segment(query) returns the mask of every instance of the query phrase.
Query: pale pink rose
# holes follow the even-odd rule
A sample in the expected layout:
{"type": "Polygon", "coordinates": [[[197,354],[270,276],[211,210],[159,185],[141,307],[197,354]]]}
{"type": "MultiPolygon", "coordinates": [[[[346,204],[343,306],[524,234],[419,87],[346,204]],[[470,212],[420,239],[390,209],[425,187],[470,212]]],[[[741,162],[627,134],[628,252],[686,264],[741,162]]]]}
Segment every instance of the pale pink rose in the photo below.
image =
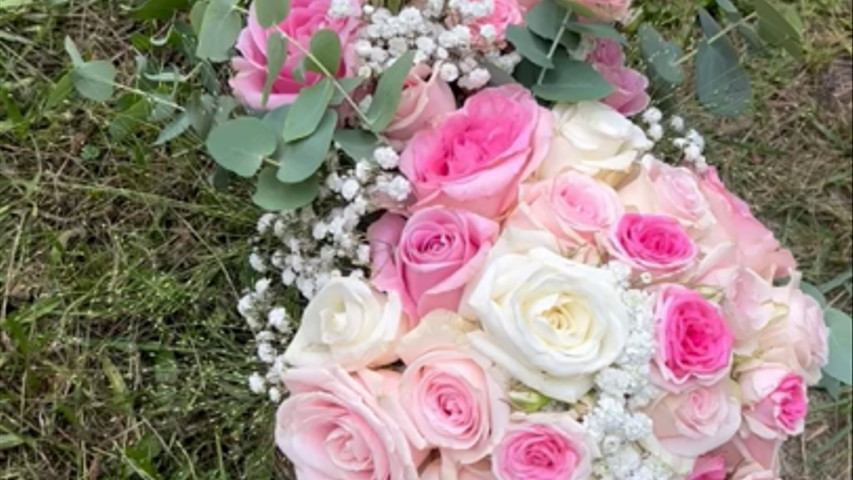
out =
{"type": "Polygon", "coordinates": [[[677,394],[666,394],[656,401],[647,413],[653,420],[654,434],[663,448],[675,455],[695,458],[710,452],[730,441],[736,434],[741,424],[741,406],[737,396],[737,387],[732,381],[722,381],[712,386],[700,387],[677,394]]]}
{"type": "Polygon", "coordinates": [[[528,11],[540,3],[541,3],[542,0],[517,0],[518,6],[522,9],[523,13],[528,11]]]}
{"type": "Polygon", "coordinates": [[[598,454],[597,449],[589,439],[583,427],[565,414],[536,414],[525,417],[523,421],[512,426],[496,449],[492,457],[494,475],[499,480],[585,480],[591,473],[591,462],[598,454]]]}
{"type": "Polygon", "coordinates": [[[796,269],[796,263],[790,251],[782,248],[772,232],[753,216],[748,204],[730,192],[720,180],[715,168],[711,167],[704,171],[701,177],[700,185],[718,225],[717,234],[723,238],[709,238],[710,248],[724,241],[729,241],[737,245],[745,266],[766,278],[779,278],[787,276],[796,269]]]}
{"type": "Polygon", "coordinates": [[[727,471],[725,459],[720,455],[705,454],[697,459],[692,472],[687,480],[725,480],[727,475],[727,471]]]}
{"type": "MultiPolygon", "coordinates": [[[[305,57],[296,45],[289,44],[286,62],[273,85],[266,106],[262,105],[262,97],[267,74],[267,39],[272,32],[277,31],[275,26],[265,29],[258,22],[253,4],[249,10],[248,23],[239,36],[236,46],[241,55],[232,59],[232,65],[236,73],[229,83],[238,99],[250,108],[271,110],[293,102],[304,87],[317,83],[324,76],[320,73],[305,71],[303,81],[297,80],[294,73],[305,57]]],[[[307,50],[311,36],[320,29],[331,29],[339,36],[343,49],[343,58],[336,74],[340,77],[354,74],[357,67],[358,58],[354,50],[354,41],[360,23],[361,0],[350,0],[352,16],[334,18],[327,15],[331,0],[291,0],[289,16],[277,26],[307,50]]]]}
{"type": "Polygon", "coordinates": [[[493,7],[490,14],[484,17],[477,18],[470,22],[463,23],[469,27],[471,34],[472,43],[476,45],[482,41],[481,28],[488,26],[494,29],[495,36],[494,41],[500,42],[504,40],[507,27],[511,25],[524,25],[524,14],[522,9],[517,0],[493,0],[493,7]]]}
{"type": "Polygon", "coordinates": [[[519,204],[507,220],[504,227],[525,230],[545,231],[553,235],[564,254],[586,245],[599,243],[597,237],[611,229],[623,214],[623,210],[615,191],[608,185],[584,174],[568,171],[555,178],[522,185],[519,204]]]}
{"type": "Polygon", "coordinates": [[[674,167],[658,160],[644,162],[634,178],[619,188],[620,199],[625,207],[644,213],[650,213],[668,215],[677,219],[686,227],[693,238],[701,234],[703,230],[713,224],[714,220],[699,186],[696,174],[684,167],[674,167]]]}
{"type": "Polygon", "coordinates": [[[368,237],[371,247],[373,283],[381,290],[398,292],[411,321],[416,324],[421,317],[436,309],[457,310],[465,287],[485,263],[489,251],[497,239],[500,227],[496,222],[467,211],[441,207],[431,207],[414,213],[408,220],[396,214],[386,214],[368,228],[368,237]]]}
{"type": "Polygon", "coordinates": [[[602,65],[612,67],[621,66],[625,66],[625,56],[622,46],[615,40],[604,38],[597,38],[594,49],[587,55],[586,62],[596,65],[602,65]]]}
{"type": "Polygon", "coordinates": [[[610,232],[609,245],[614,257],[632,267],[637,274],[648,273],[657,278],[680,274],[692,266],[699,254],[696,246],[676,219],[668,216],[626,213],[610,232]]]}
{"type": "Polygon", "coordinates": [[[417,131],[438,121],[442,116],[456,110],[456,103],[454,95],[448,84],[442,79],[436,70],[430,69],[426,64],[418,64],[413,68],[404,84],[401,95],[401,99],[393,120],[383,133],[390,139],[397,141],[407,141],[412,138],[417,131]]]}
{"type": "Polygon", "coordinates": [[[467,345],[466,334],[474,325],[451,312],[437,311],[423,319],[419,325],[403,339],[398,351],[406,366],[400,384],[400,397],[405,411],[426,443],[440,450],[442,460],[452,465],[470,465],[486,458],[503,435],[509,421],[510,407],[504,392],[508,379],[492,362],[477,354],[467,345]]]}
{"type": "Polygon", "coordinates": [[[681,392],[697,384],[709,385],[716,383],[728,374],[731,368],[733,338],[719,308],[705,299],[700,293],[680,286],[670,285],[664,287],[658,292],[654,313],[655,320],[656,350],[653,360],[653,380],[663,388],[673,392],[681,392]]]}
{"type": "Polygon", "coordinates": [[[530,93],[519,85],[512,84],[482,90],[468,99],[462,109],[448,115],[436,127],[420,130],[409,143],[401,156],[400,169],[410,181],[418,202],[415,209],[434,205],[466,209],[487,217],[496,218],[507,212],[516,202],[519,184],[534,172],[547,153],[553,133],[553,117],[549,112],[538,105],[530,93]]]}
{"type": "Polygon", "coordinates": [[[762,470],[778,471],[780,464],[779,454],[783,443],[783,439],[765,439],[754,434],[747,426],[743,425],[739,432],[733,437],[731,441],[719,448],[715,453],[724,456],[729,473],[743,466],[752,464],[760,466],[762,470]]]}
{"type": "Polygon", "coordinates": [[[631,0],[577,0],[577,3],[589,10],[594,14],[597,20],[604,21],[622,21],[627,18],[631,4],[631,0]]]}
{"type": "Polygon", "coordinates": [[[631,117],[645,110],[650,102],[650,97],[646,90],[649,85],[648,79],[641,73],[633,69],[623,66],[593,65],[599,74],[614,88],[613,92],[600,101],[605,103],[626,116],[631,117]]]}
{"type": "Polygon", "coordinates": [[[828,361],[828,330],[824,321],[823,309],[814,298],[804,293],[798,288],[799,280],[798,275],[791,284],[776,291],[775,301],[783,306],[787,305],[787,316],[766,326],[757,337],[757,344],[761,362],[779,363],[787,366],[804,377],[808,385],[816,385],[821,377],[821,371],[828,361]]]}
{"type": "Polygon", "coordinates": [[[421,475],[421,480],[496,480],[491,471],[491,464],[486,460],[473,465],[449,466],[451,467],[444,466],[440,460],[436,460],[425,468],[421,475]],[[449,468],[457,470],[447,473],[441,468],[449,468]]]}
{"type": "Polygon", "coordinates": [[[275,440],[278,447],[294,465],[299,480],[351,480],[357,478],[373,480],[418,480],[417,466],[424,460],[426,452],[414,450],[409,441],[411,426],[400,424],[386,406],[399,403],[398,392],[399,376],[396,372],[363,370],[351,376],[341,368],[298,368],[285,372],[283,380],[291,395],[278,408],[275,432],[275,440]]]}
{"type": "Polygon", "coordinates": [[[748,369],[740,373],[738,380],[742,391],[744,424],[757,436],[768,439],[783,439],[790,435],[797,435],[803,432],[805,419],[808,409],[808,400],[803,377],[783,365],[768,364],[748,369]]]}
{"type": "Polygon", "coordinates": [[[747,463],[736,469],[732,476],[732,480],[782,480],[778,473],[770,469],[767,469],[755,463],[747,463]]]}

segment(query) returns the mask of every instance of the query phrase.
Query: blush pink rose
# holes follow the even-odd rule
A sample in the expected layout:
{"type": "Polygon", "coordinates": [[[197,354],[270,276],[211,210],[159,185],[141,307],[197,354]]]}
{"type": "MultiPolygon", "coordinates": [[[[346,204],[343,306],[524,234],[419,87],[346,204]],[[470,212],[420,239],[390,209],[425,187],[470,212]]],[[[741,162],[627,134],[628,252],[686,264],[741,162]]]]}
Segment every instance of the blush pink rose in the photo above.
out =
{"type": "Polygon", "coordinates": [[[649,85],[648,79],[641,73],[633,69],[623,66],[593,65],[599,74],[614,88],[614,92],[600,100],[629,118],[645,110],[650,102],[650,97],[646,91],[649,85]]]}
{"type": "Polygon", "coordinates": [[[711,246],[727,241],[736,244],[746,267],[767,278],[779,278],[787,276],[796,269],[796,263],[790,251],[782,248],[772,232],[753,216],[748,204],[730,192],[720,180],[715,168],[710,167],[701,174],[700,186],[704,194],[717,223],[719,238],[710,239],[711,246]]]}
{"type": "Polygon", "coordinates": [[[749,463],[741,466],[735,470],[732,476],[732,480],[782,480],[778,473],[770,469],[767,469],[755,463],[749,463]]]}
{"type": "Polygon", "coordinates": [[[499,480],[579,480],[587,478],[591,473],[591,462],[598,453],[597,449],[589,440],[582,426],[564,414],[537,414],[527,416],[524,421],[512,426],[496,449],[492,457],[494,475],[499,480]]]}
{"type": "Polygon", "coordinates": [[[487,461],[483,461],[473,465],[468,465],[445,467],[443,468],[449,468],[456,469],[456,471],[442,476],[442,462],[439,459],[426,467],[421,475],[421,480],[446,480],[455,478],[457,480],[496,480],[491,471],[491,464],[487,461]]]}
{"type": "Polygon", "coordinates": [[[805,418],[808,411],[808,401],[804,378],[783,365],[766,364],[741,372],[738,379],[741,389],[744,406],[743,413],[745,425],[757,436],[768,439],[783,439],[790,435],[797,435],[803,432],[805,418]]]}
{"type": "Polygon", "coordinates": [[[727,471],[725,459],[720,455],[707,454],[700,457],[696,460],[693,470],[687,480],[725,480],[727,475],[727,471]]]}
{"type": "Polygon", "coordinates": [[[362,371],[352,376],[341,368],[309,368],[288,370],[282,378],[291,395],[278,409],[275,432],[276,445],[294,465],[299,480],[351,480],[357,478],[371,480],[418,480],[417,466],[423,461],[426,452],[414,450],[409,441],[411,430],[397,422],[394,415],[384,408],[389,404],[400,404],[397,394],[399,374],[389,371],[362,371]]]}
{"type": "Polygon", "coordinates": [[[631,4],[631,0],[576,0],[578,4],[592,12],[597,20],[604,21],[622,21],[627,18],[631,4]]]}
{"type": "Polygon", "coordinates": [[[493,0],[493,7],[489,15],[475,19],[474,21],[464,23],[470,28],[472,41],[475,45],[482,42],[481,28],[489,26],[494,29],[495,37],[493,41],[499,42],[504,40],[507,27],[511,25],[524,25],[524,14],[521,6],[517,0],[493,0]]]}
{"type": "MultiPolygon", "coordinates": [[[[295,44],[289,45],[285,64],[274,82],[266,106],[262,105],[262,97],[267,74],[267,39],[272,32],[277,31],[275,27],[265,29],[258,22],[253,4],[249,10],[248,23],[239,36],[236,46],[241,55],[232,59],[232,65],[236,73],[229,83],[238,99],[251,108],[258,110],[271,110],[293,102],[304,87],[313,85],[323,78],[322,74],[305,71],[303,81],[298,81],[294,73],[305,57],[295,44]]],[[[357,67],[358,58],[354,50],[354,41],[360,22],[361,0],[350,0],[352,16],[332,19],[328,14],[331,0],[291,0],[289,16],[278,27],[305,48],[309,47],[311,36],[320,29],[331,29],[339,36],[343,49],[343,58],[336,74],[341,77],[354,74],[357,67]]]]}
{"type": "Polygon", "coordinates": [[[507,212],[516,202],[519,184],[534,172],[546,155],[553,135],[553,119],[551,113],[539,106],[529,92],[518,84],[484,89],[468,99],[462,109],[448,115],[436,127],[420,130],[409,143],[401,156],[400,169],[411,183],[417,200],[416,209],[436,205],[469,210],[489,218],[496,218],[507,212]]]}
{"type": "Polygon", "coordinates": [[[730,441],[738,431],[741,424],[741,406],[737,396],[737,387],[732,381],[722,381],[712,386],[700,387],[677,394],[666,394],[656,401],[647,413],[653,421],[654,434],[661,446],[673,454],[684,457],[695,458],[710,452],[730,441]]]}
{"type": "Polygon", "coordinates": [[[368,237],[371,247],[373,282],[381,290],[398,292],[403,300],[404,308],[414,323],[431,311],[441,309],[456,311],[467,283],[477,274],[485,262],[489,251],[496,241],[500,229],[496,222],[466,211],[440,207],[433,207],[415,212],[407,221],[399,215],[387,214],[368,228],[368,237]]]}
{"type": "Polygon", "coordinates": [[[448,84],[437,73],[424,64],[418,64],[413,68],[404,84],[399,105],[393,120],[383,133],[390,139],[396,141],[407,141],[412,138],[417,131],[438,121],[442,116],[456,110],[456,103],[454,95],[448,84]]]}
{"type": "Polygon", "coordinates": [[[609,231],[624,213],[615,191],[608,185],[584,174],[569,171],[554,178],[522,185],[519,204],[507,220],[504,227],[517,229],[549,232],[555,238],[563,254],[586,245],[599,243],[597,237],[609,231]]]}
{"type": "Polygon", "coordinates": [[[595,65],[601,65],[611,67],[624,66],[626,61],[622,46],[615,40],[604,38],[597,38],[594,49],[587,55],[586,61],[595,65]]]}
{"type": "Polygon", "coordinates": [[[742,466],[751,465],[761,466],[761,470],[778,471],[780,464],[780,453],[783,439],[765,439],[754,434],[745,424],[737,434],[733,437],[731,441],[719,448],[716,453],[723,456],[730,472],[742,466]]]}
{"type": "Polygon", "coordinates": [[[698,255],[697,247],[677,220],[668,216],[627,213],[611,231],[609,241],[611,252],[617,259],[629,265],[638,273],[648,273],[656,278],[680,274],[693,265],[698,255]]]}
{"type": "Polygon", "coordinates": [[[655,320],[656,350],[653,360],[653,378],[662,388],[675,392],[681,392],[695,384],[708,385],[716,383],[729,373],[731,367],[733,338],[719,308],[705,299],[700,293],[683,287],[671,285],[663,287],[658,293],[654,313],[655,320]]]}

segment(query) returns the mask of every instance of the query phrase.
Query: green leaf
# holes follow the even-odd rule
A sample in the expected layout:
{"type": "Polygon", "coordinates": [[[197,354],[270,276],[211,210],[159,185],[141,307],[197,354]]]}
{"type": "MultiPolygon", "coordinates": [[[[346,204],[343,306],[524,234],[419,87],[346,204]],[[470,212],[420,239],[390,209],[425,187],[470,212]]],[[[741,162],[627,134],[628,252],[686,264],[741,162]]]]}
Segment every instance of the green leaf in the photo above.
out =
{"type": "Polygon", "coordinates": [[[800,289],[806,294],[810,296],[815,299],[822,308],[826,308],[828,304],[827,300],[824,294],[821,292],[819,288],[810,283],[806,282],[801,282],[800,289]]]}
{"type": "Polygon", "coordinates": [[[72,64],[76,67],[82,66],[85,62],[82,57],[74,41],[67,35],[64,40],[64,47],[66,51],[69,55],[72,61],[72,64]]]}
{"type": "Polygon", "coordinates": [[[0,451],[13,448],[21,445],[25,443],[25,440],[19,436],[14,434],[0,434],[0,451]]]}
{"type": "Polygon", "coordinates": [[[79,94],[89,99],[102,102],[111,98],[113,94],[113,83],[116,75],[116,71],[112,64],[106,61],[91,61],[78,66],[72,71],[72,81],[75,88],[79,94]]]}
{"type": "Polygon", "coordinates": [[[408,51],[399,58],[384,72],[380,78],[370,106],[366,114],[370,129],[377,133],[383,131],[393,119],[401,98],[403,85],[412,67],[415,54],[415,51],[408,51]]]}
{"type": "Polygon", "coordinates": [[[108,129],[111,137],[118,142],[123,139],[138,127],[144,124],[150,112],[150,106],[147,100],[143,98],[134,103],[126,109],[119,113],[112,121],[108,129]]]}
{"type": "Polygon", "coordinates": [[[286,39],[278,32],[272,32],[267,38],[267,74],[264,86],[262,100],[262,106],[266,107],[271,89],[274,83],[278,77],[285,63],[287,55],[288,43],[286,39]]]}
{"type": "Polygon", "coordinates": [[[268,112],[263,116],[262,121],[267,127],[277,134],[283,131],[285,121],[291,105],[284,105],[276,109],[268,112]]]}
{"type": "Polygon", "coordinates": [[[605,97],[614,91],[613,87],[588,63],[566,57],[556,59],[556,68],[547,72],[542,84],[533,86],[532,92],[538,97],[546,100],[558,102],[576,102],[588,100],[598,100],[605,97]]]}
{"type": "Polygon", "coordinates": [[[50,109],[56,107],[66,99],[74,89],[73,80],[73,72],[69,71],[62,76],[53,86],[46,102],[46,108],[50,109]]]}
{"type": "Polygon", "coordinates": [[[696,85],[699,102],[712,113],[719,116],[734,117],[743,113],[747,106],[752,94],[749,77],[739,63],[739,59],[726,48],[720,46],[722,39],[711,46],[704,39],[699,46],[696,64],[696,85]]]}
{"type": "Polygon", "coordinates": [[[198,36],[200,32],[206,10],[209,4],[209,0],[200,0],[195,3],[192,8],[189,15],[190,23],[192,29],[196,36],[198,36]]]}
{"type": "Polygon", "coordinates": [[[303,89],[291,107],[286,118],[282,135],[285,141],[290,142],[309,136],[315,131],[323,118],[331,100],[334,87],[331,79],[325,78],[314,86],[303,89]]]}
{"type": "Polygon", "coordinates": [[[506,38],[516,49],[522,56],[537,65],[544,68],[554,68],[553,62],[548,54],[549,46],[547,42],[531,33],[527,28],[514,25],[509,25],[506,30],[506,38]]]}
{"type": "Polygon", "coordinates": [[[754,0],[754,6],[759,17],[758,28],[758,34],[766,41],[772,45],[778,46],[783,48],[796,58],[802,58],[803,54],[802,47],[802,23],[794,10],[782,6],[781,10],[768,0],[754,0]]]}
{"type": "Polygon", "coordinates": [[[270,211],[293,210],[310,204],[316,197],[319,191],[319,177],[315,175],[303,182],[286,184],[277,180],[275,167],[270,166],[264,168],[258,177],[255,192],[252,199],[255,204],[264,209],[270,211]]]}
{"type": "Polygon", "coordinates": [[[315,59],[308,57],[305,60],[305,68],[308,70],[326,74],[330,76],[335,76],[339,69],[341,58],[341,45],[339,37],[334,31],[327,29],[321,29],[314,34],[311,38],[310,45],[310,52],[315,59]]]}
{"type": "Polygon", "coordinates": [[[532,32],[539,36],[553,41],[559,33],[564,19],[567,12],[565,8],[558,5],[552,0],[543,0],[534,6],[527,14],[525,18],[525,24],[532,32]]]}
{"type": "Polygon", "coordinates": [[[187,0],[148,0],[137,7],[130,10],[129,14],[133,19],[140,20],[145,20],[168,19],[177,11],[185,8],[191,3],[187,0]]]}
{"type": "Polygon", "coordinates": [[[208,151],[218,164],[242,177],[252,177],[260,167],[264,157],[271,155],[275,151],[277,142],[275,134],[264,125],[259,119],[252,117],[241,117],[223,123],[217,126],[211,131],[206,143],[208,151]]]}
{"type": "Polygon", "coordinates": [[[582,34],[597,38],[607,38],[618,42],[623,45],[627,45],[627,42],[623,35],[610,24],[596,23],[589,23],[569,22],[567,28],[572,31],[582,34]]]}
{"type": "Polygon", "coordinates": [[[285,183],[298,183],[304,181],[319,169],[329,151],[333,135],[337,124],[338,116],[334,110],[327,110],[324,115],[317,129],[309,136],[298,141],[286,143],[280,154],[276,157],[281,163],[277,175],[278,180],[285,183]]]}
{"type": "Polygon", "coordinates": [[[265,28],[269,28],[282,22],[286,19],[289,13],[290,4],[289,0],[255,0],[254,5],[256,16],[260,25],[265,28]]]}
{"type": "Polygon", "coordinates": [[[488,71],[490,75],[489,86],[496,86],[514,83],[519,83],[512,76],[512,75],[488,60],[482,60],[480,65],[488,71]]]}
{"type": "Polygon", "coordinates": [[[822,375],[822,376],[817,386],[826,390],[827,392],[833,399],[838,400],[840,396],[841,392],[841,384],[839,380],[835,378],[828,375],[822,375]]]}
{"type": "Polygon", "coordinates": [[[654,72],[664,80],[670,83],[677,84],[684,82],[686,78],[684,72],[678,62],[682,56],[682,51],[678,46],[665,40],[658,31],[648,23],[643,23],[639,28],[639,35],[642,55],[654,72]]]}
{"type": "Polygon", "coordinates": [[[163,145],[180,135],[188,129],[192,123],[189,114],[185,112],[183,112],[172,122],[163,128],[154,143],[155,146],[163,145]]]}
{"type": "Polygon", "coordinates": [[[835,277],[831,280],[819,286],[820,291],[824,293],[828,293],[845,284],[851,281],[851,278],[853,278],[853,269],[848,269],[835,277]]]}
{"type": "Polygon", "coordinates": [[[216,105],[214,117],[214,121],[217,123],[222,123],[228,120],[231,114],[240,104],[238,100],[232,96],[228,95],[221,95],[216,98],[216,105]]]}
{"type": "Polygon", "coordinates": [[[356,161],[372,158],[374,152],[380,145],[379,139],[374,133],[358,129],[340,129],[335,132],[333,139],[348,156],[356,161]]]}
{"type": "Polygon", "coordinates": [[[558,0],[559,3],[565,6],[573,11],[579,15],[583,17],[590,18],[596,18],[597,16],[595,12],[588,7],[583,3],[577,0],[558,0]]]}
{"type": "MultiPolygon", "coordinates": [[[[361,77],[355,77],[353,78],[345,78],[337,79],[337,83],[349,94],[354,90],[364,83],[366,79],[361,77]]],[[[336,88],[334,90],[332,98],[330,102],[331,105],[336,106],[340,105],[344,100],[344,95],[336,88]]]]}
{"type": "Polygon", "coordinates": [[[199,58],[215,61],[224,61],[228,59],[230,50],[236,42],[242,27],[241,15],[233,8],[238,0],[211,0],[204,12],[198,36],[198,44],[196,53],[199,58]]]}
{"type": "Polygon", "coordinates": [[[234,177],[233,173],[225,169],[219,165],[215,165],[214,171],[209,175],[209,183],[216,191],[225,191],[232,181],[234,177]]]}
{"type": "Polygon", "coordinates": [[[201,139],[206,139],[214,122],[214,118],[216,111],[216,100],[211,96],[207,94],[199,95],[195,94],[187,105],[186,109],[191,125],[198,134],[201,139]]]}
{"type": "Polygon", "coordinates": [[[850,316],[839,310],[829,307],[825,312],[825,321],[829,329],[829,360],[823,371],[846,385],[853,385],[853,321],[850,316]]]}

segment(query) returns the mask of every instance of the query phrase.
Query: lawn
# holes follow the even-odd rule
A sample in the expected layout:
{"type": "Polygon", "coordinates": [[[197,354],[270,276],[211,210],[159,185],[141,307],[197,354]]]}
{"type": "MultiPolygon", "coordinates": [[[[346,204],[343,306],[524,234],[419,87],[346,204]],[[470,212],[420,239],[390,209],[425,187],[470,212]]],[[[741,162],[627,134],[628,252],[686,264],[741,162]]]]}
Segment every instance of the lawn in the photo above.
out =
{"type": "MultiPolygon", "coordinates": [[[[245,378],[255,368],[251,335],[235,310],[236,300],[254,278],[246,260],[259,211],[250,204],[243,184],[221,193],[208,185],[212,164],[194,138],[184,138],[165,147],[151,147],[159,131],[152,125],[142,125],[129,135],[115,134],[114,109],[73,96],[57,101],[52,85],[65,73],[70,63],[63,49],[64,36],[72,36],[86,56],[110,60],[120,69],[119,82],[131,78],[141,40],[164,34],[161,24],[140,23],[128,18],[124,3],[112,0],[0,0],[0,455],[0,480],[131,479],[160,480],[287,479],[271,443],[273,404],[247,391],[245,378]]],[[[720,166],[725,180],[793,249],[809,282],[822,285],[850,269],[853,246],[853,162],[851,124],[851,5],[849,0],[800,0],[795,3],[806,25],[806,57],[798,62],[778,51],[749,61],[755,92],[748,116],[729,120],[712,119],[693,106],[688,90],[679,97],[689,118],[709,137],[709,161],[720,166]]],[[[813,410],[805,436],[791,441],[784,461],[788,480],[850,479],[853,442],[850,431],[851,392],[847,389],[837,401],[819,391],[812,394],[813,410]]],[[[696,28],[685,23],[700,2],[646,1],[637,1],[646,17],[687,44],[696,28]]],[[[145,53],[159,65],[181,65],[185,58],[173,48],[156,48],[145,53]]],[[[851,311],[850,281],[829,293],[831,303],[851,311]]]]}

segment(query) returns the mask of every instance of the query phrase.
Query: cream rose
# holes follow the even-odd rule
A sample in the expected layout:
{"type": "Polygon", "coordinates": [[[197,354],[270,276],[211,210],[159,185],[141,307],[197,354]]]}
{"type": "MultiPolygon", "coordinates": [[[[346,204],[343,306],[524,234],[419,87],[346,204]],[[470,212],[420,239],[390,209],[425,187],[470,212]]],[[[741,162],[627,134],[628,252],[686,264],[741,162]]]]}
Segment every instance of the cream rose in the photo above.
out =
{"type": "Polygon", "coordinates": [[[363,280],[352,277],[343,277],[331,280],[309,303],[304,313],[300,327],[285,353],[285,359],[289,364],[300,367],[314,367],[339,365],[350,371],[385,365],[396,360],[395,349],[398,341],[405,332],[407,322],[403,318],[401,301],[395,291],[386,295],[375,291],[363,280]]]}
{"type": "Polygon", "coordinates": [[[490,260],[480,278],[469,286],[462,304],[462,315],[479,319],[484,330],[469,334],[473,348],[495,362],[524,384],[552,398],[568,402],[574,402],[591,388],[593,374],[613,362],[624,348],[629,317],[608,272],[566,259],[547,249],[537,248],[525,254],[509,254],[490,260]]]}
{"type": "Polygon", "coordinates": [[[621,114],[609,106],[595,102],[581,102],[577,104],[559,104],[552,109],[555,117],[555,132],[549,153],[536,174],[540,179],[553,178],[566,169],[572,169],[614,183],[627,173],[640,154],[652,145],[642,130],[621,114]]]}

